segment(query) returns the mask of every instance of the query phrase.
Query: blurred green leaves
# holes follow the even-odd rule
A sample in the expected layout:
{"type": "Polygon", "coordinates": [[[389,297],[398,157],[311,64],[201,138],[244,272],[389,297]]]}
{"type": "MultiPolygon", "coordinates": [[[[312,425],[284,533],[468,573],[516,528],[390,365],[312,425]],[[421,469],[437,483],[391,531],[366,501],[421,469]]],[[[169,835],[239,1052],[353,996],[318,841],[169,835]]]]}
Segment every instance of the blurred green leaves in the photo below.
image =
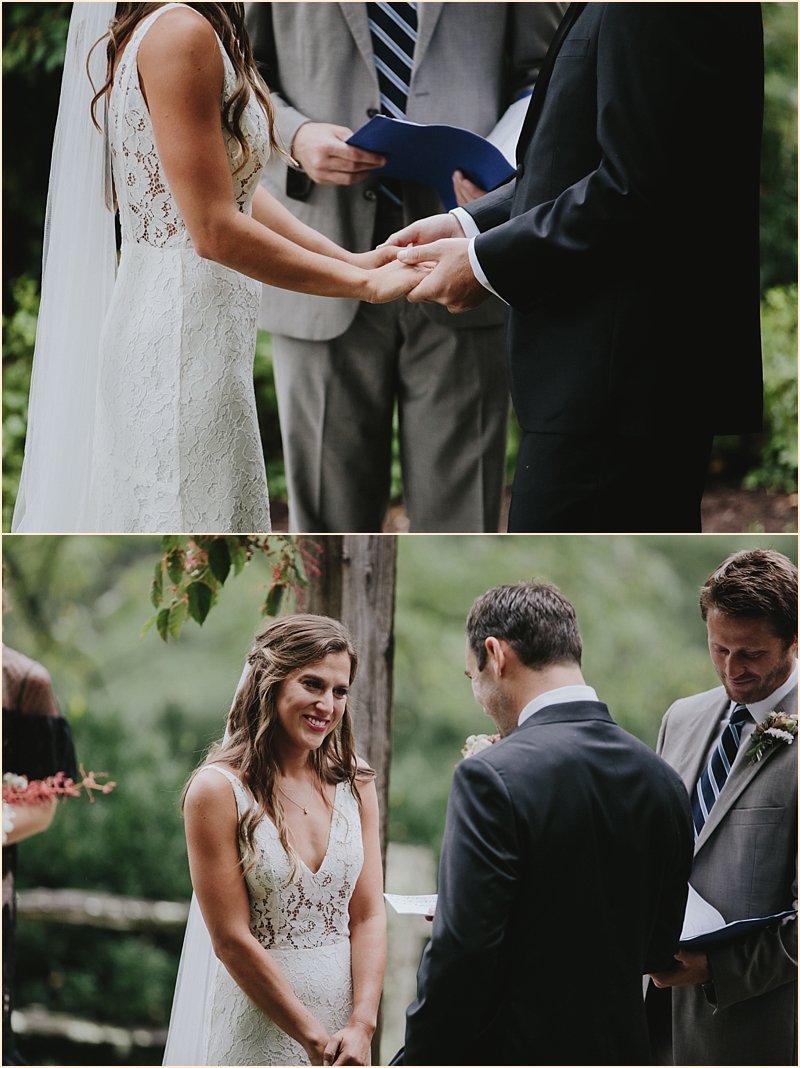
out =
{"type": "Polygon", "coordinates": [[[301,591],[309,586],[305,566],[315,566],[301,539],[287,535],[195,535],[189,536],[167,535],[162,538],[162,557],[156,564],[149,598],[157,611],[143,625],[140,632],[142,638],[154,624],[165,643],[170,636],[177,640],[187,619],[192,619],[202,627],[232,569],[237,576],[256,552],[263,554],[268,560],[272,569],[271,580],[261,612],[266,617],[276,616],[282,609],[288,613],[294,609],[301,591]]]}

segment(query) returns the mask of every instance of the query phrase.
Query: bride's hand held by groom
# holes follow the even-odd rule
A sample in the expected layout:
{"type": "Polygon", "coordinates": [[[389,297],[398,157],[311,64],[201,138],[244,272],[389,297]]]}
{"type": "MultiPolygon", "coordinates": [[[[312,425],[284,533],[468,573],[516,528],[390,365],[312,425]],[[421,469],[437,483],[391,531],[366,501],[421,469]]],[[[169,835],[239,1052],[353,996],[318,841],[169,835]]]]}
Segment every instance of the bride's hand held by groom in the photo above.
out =
{"type": "Polygon", "coordinates": [[[479,306],[490,294],[475,277],[469,258],[469,241],[456,217],[449,213],[442,213],[419,221],[391,235],[383,246],[395,247],[398,261],[411,266],[427,268],[427,276],[421,280],[407,296],[409,302],[441,303],[452,313],[467,311],[479,306]]]}

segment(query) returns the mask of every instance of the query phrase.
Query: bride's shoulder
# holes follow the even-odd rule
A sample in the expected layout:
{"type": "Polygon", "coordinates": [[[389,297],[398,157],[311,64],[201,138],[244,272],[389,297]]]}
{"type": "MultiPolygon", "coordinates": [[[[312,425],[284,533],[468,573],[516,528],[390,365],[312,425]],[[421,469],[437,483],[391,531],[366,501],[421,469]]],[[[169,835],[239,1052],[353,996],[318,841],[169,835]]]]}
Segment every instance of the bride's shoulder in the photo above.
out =
{"type": "Polygon", "coordinates": [[[231,778],[237,778],[233,772],[215,765],[206,765],[198,770],[194,775],[187,788],[184,803],[184,809],[203,809],[209,806],[223,805],[227,806],[232,803],[235,810],[235,799],[232,788],[231,778]]]}
{"type": "Polygon", "coordinates": [[[198,12],[186,6],[176,6],[160,15],[148,29],[140,44],[138,58],[145,66],[167,62],[172,66],[182,59],[196,63],[208,55],[218,53],[217,35],[210,22],[198,12]]]}

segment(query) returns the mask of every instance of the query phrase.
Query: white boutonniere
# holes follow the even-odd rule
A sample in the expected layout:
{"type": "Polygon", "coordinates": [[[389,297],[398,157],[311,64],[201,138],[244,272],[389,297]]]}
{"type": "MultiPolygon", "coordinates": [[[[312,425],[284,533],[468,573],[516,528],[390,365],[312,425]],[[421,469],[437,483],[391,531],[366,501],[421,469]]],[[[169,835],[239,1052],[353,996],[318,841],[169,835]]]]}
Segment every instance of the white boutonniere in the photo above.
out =
{"type": "Polygon", "coordinates": [[[478,734],[467,737],[465,745],[462,748],[462,758],[470,757],[480,752],[489,747],[501,739],[499,734],[488,735],[484,734],[478,734]]]}
{"type": "Polygon", "coordinates": [[[779,743],[791,745],[797,732],[798,720],[782,712],[773,711],[769,713],[761,724],[757,725],[750,738],[751,746],[747,753],[750,758],[749,764],[753,764],[761,760],[766,750],[779,743]]]}

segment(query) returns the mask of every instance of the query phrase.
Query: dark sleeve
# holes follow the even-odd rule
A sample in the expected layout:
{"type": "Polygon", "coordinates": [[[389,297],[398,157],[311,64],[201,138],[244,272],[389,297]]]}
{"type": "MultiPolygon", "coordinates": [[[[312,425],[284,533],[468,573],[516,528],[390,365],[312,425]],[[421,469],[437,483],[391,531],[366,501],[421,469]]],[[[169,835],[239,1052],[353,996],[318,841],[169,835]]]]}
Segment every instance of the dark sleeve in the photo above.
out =
{"type": "Polygon", "coordinates": [[[472,217],[482,233],[509,220],[517,180],[513,180],[463,206],[463,210],[467,211],[472,217]]]}
{"type": "MultiPolygon", "coordinates": [[[[553,199],[535,206],[476,238],[475,251],[491,286],[514,308],[526,314],[553,292],[562,292],[584,274],[597,275],[618,262],[635,239],[658,244],[659,205],[674,218],[676,202],[709,194],[708,182],[723,180],[726,166],[735,166],[736,145],[727,143],[718,131],[731,128],[725,109],[732,106],[720,92],[725,73],[719,56],[735,48],[750,68],[741,74],[753,87],[761,52],[758,5],[742,4],[606,3],[597,38],[596,134],[599,162],[593,170],[553,199]],[[653,230],[648,236],[640,233],[645,220],[653,230]]],[[[748,154],[758,99],[751,100],[741,120],[743,151],[748,154]]]]}
{"type": "Polygon", "coordinates": [[[23,714],[16,710],[3,709],[3,771],[25,776],[30,780],[47,778],[61,772],[74,780],[78,778],[78,772],[72,736],[68,722],[62,716],[23,714]]]}
{"type": "Polygon", "coordinates": [[[489,764],[474,757],[457,766],[450,793],[439,873],[439,894],[431,941],[426,948],[418,974],[418,999],[408,1008],[404,1060],[406,1065],[439,1065],[492,1063],[476,1058],[476,1046],[499,1009],[498,959],[518,878],[519,854],[514,808],[503,780],[489,764]]]}
{"type": "Polygon", "coordinates": [[[694,837],[690,802],[682,780],[665,762],[661,762],[666,796],[667,833],[664,837],[665,849],[671,845],[668,863],[664,865],[663,874],[653,930],[651,935],[645,967],[645,973],[664,971],[672,965],[678,948],[685,913],[689,880],[693,863],[694,837]]]}

